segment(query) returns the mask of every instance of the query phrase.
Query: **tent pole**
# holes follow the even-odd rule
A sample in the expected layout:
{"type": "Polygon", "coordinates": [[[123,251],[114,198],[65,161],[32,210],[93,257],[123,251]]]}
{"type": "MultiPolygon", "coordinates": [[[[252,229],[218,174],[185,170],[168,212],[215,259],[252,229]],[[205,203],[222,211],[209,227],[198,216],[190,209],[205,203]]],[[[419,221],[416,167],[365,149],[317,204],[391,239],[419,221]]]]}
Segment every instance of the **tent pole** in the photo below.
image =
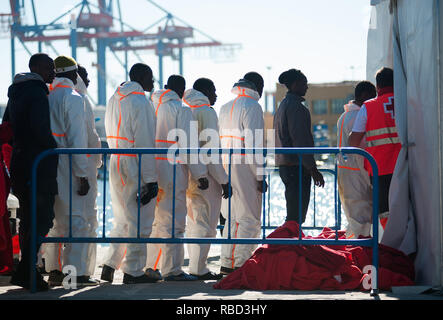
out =
{"type": "Polygon", "coordinates": [[[443,287],[443,242],[443,177],[443,146],[442,133],[443,115],[441,111],[443,98],[441,88],[443,83],[442,78],[441,53],[442,49],[441,45],[443,32],[442,31],[442,26],[440,20],[442,16],[442,8],[440,0],[436,0],[436,4],[437,8],[436,13],[436,18],[437,24],[436,29],[437,40],[436,38],[437,48],[437,109],[439,120],[438,124],[439,140],[439,175],[440,191],[439,193],[440,197],[439,201],[440,207],[439,214],[440,212],[440,236],[441,240],[440,245],[440,263],[439,267],[440,273],[439,275],[440,279],[440,285],[443,287]]]}

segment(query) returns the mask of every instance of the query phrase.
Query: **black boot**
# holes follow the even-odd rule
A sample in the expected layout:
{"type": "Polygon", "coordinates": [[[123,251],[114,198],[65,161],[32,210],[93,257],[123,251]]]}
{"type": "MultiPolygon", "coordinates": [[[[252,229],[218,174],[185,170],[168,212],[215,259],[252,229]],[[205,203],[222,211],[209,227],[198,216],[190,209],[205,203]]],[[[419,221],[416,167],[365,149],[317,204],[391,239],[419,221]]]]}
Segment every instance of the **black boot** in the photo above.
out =
{"type": "Polygon", "coordinates": [[[107,281],[111,283],[113,282],[114,275],[115,269],[109,266],[105,265],[103,265],[101,276],[101,280],[107,281]]]}
{"type": "Polygon", "coordinates": [[[63,281],[66,275],[61,272],[62,271],[56,270],[52,270],[51,272],[50,270],[48,281],[49,286],[53,287],[56,286],[62,286],[63,281]]]}
{"type": "Polygon", "coordinates": [[[198,278],[198,280],[218,280],[222,279],[224,274],[221,273],[217,274],[213,272],[209,272],[207,273],[202,275],[190,274],[198,278]]]}
{"type": "Polygon", "coordinates": [[[95,286],[100,284],[99,280],[91,278],[92,277],[88,276],[84,275],[86,276],[77,276],[76,281],[77,281],[77,285],[81,287],[84,286],[95,286]]]}
{"type": "Polygon", "coordinates": [[[150,283],[154,283],[160,280],[158,280],[158,279],[147,276],[149,275],[144,274],[140,276],[135,277],[125,273],[124,275],[123,282],[125,284],[131,284],[150,283]]]}
{"type": "Polygon", "coordinates": [[[233,268],[225,267],[221,266],[220,270],[220,274],[225,275],[227,275],[238,269],[238,267],[234,268],[233,270],[233,268]]]}

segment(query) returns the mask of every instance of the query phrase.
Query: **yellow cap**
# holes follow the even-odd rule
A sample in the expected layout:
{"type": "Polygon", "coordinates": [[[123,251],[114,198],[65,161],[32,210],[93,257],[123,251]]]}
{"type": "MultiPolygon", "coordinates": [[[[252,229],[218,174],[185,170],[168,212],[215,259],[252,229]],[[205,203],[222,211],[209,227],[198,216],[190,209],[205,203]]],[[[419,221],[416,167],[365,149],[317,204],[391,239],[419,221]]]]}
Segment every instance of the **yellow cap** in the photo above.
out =
{"type": "Polygon", "coordinates": [[[66,56],[59,56],[54,60],[55,68],[56,73],[62,73],[77,70],[77,62],[72,57],[66,56]]]}

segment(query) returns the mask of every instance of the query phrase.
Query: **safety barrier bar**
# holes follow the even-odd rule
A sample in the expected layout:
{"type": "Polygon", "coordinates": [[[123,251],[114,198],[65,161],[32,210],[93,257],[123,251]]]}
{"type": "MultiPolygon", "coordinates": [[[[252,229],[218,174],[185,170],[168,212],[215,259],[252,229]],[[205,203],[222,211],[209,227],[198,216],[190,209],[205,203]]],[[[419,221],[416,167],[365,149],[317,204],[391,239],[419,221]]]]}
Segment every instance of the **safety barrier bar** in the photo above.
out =
{"type": "MultiPolygon", "coordinates": [[[[275,244],[286,245],[290,244],[313,245],[355,245],[372,247],[373,251],[372,264],[376,274],[371,276],[371,295],[378,295],[378,190],[379,186],[377,165],[373,157],[364,150],[357,148],[257,148],[217,149],[195,148],[175,149],[173,165],[173,187],[172,238],[140,238],[140,197],[138,197],[137,238],[114,238],[106,237],[105,232],[106,198],[106,175],[107,157],[103,157],[104,174],[103,223],[103,232],[102,237],[72,237],[72,155],[77,154],[101,154],[105,155],[112,154],[133,154],[138,155],[138,193],[140,193],[141,183],[141,160],[143,154],[170,154],[171,150],[164,148],[97,149],[74,149],[60,148],[43,151],[35,160],[32,167],[31,196],[31,292],[36,292],[36,254],[37,244],[48,243],[157,243],[234,244],[275,244]],[[338,239],[337,231],[334,239],[302,239],[302,226],[299,224],[299,238],[278,238],[266,239],[264,229],[262,238],[231,238],[231,197],[229,197],[228,224],[228,237],[223,239],[217,238],[175,238],[175,197],[176,157],[178,153],[183,154],[229,154],[228,172],[229,184],[231,183],[232,169],[232,156],[236,155],[253,154],[251,155],[261,154],[265,159],[268,154],[297,154],[301,165],[303,154],[357,154],[366,158],[372,167],[373,173],[373,237],[368,239],[338,239]],[[53,154],[68,155],[69,159],[70,193],[69,237],[37,237],[36,226],[37,217],[36,213],[37,169],[40,162],[43,158],[53,154]]],[[[299,199],[299,221],[301,221],[302,199],[302,166],[299,164],[299,184],[300,188],[299,199]]],[[[263,195],[263,216],[265,217],[265,199],[263,195]]],[[[337,223],[338,213],[335,209],[335,217],[337,223]]],[[[266,181],[264,174],[263,187],[266,181]]],[[[266,162],[264,162],[264,169],[266,169],[266,162]]]]}
{"type": "MultiPolygon", "coordinates": [[[[330,229],[341,230],[341,201],[338,195],[337,186],[337,163],[335,166],[335,170],[322,168],[318,169],[321,172],[331,174],[334,176],[334,212],[337,218],[335,226],[329,226],[330,229]]],[[[313,226],[303,226],[303,230],[321,230],[328,226],[317,226],[316,221],[316,187],[314,184],[313,189],[314,190],[313,197],[313,226]]],[[[263,229],[270,230],[278,228],[280,226],[270,225],[270,208],[271,210],[270,202],[270,198],[271,192],[267,192],[267,225],[264,224],[260,227],[263,229]]],[[[270,169],[270,170],[267,176],[268,178],[268,188],[270,191],[271,185],[271,173],[275,172],[279,172],[278,168],[270,169]]],[[[224,228],[222,226],[218,226],[218,229],[224,228]]]]}

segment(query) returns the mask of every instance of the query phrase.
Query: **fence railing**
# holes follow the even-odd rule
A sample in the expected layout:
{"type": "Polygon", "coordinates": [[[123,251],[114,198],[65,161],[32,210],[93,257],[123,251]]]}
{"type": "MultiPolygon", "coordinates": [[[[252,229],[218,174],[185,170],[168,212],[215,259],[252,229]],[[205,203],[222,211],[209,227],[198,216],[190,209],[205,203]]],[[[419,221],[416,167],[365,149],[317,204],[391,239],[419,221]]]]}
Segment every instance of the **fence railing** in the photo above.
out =
{"type": "MultiPolygon", "coordinates": [[[[172,197],[173,204],[172,221],[172,234],[170,238],[140,238],[140,197],[138,201],[137,236],[120,238],[114,237],[106,237],[106,229],[105,225],[106,209],[107,154],[133,154],[138,155],[138,192],[140,192],[141,184],[141,172],[142,154],[171,154],[170,150],[166,148],[97,149],[71,149],[61,148],[48,150],[40,154],[33,163],[32,171],[31,192],[31,292],[36,292],[36,254],[37,244],[48,243],[154,243],[239,244],[320,245],[351,245],[372,247],[372,265],[374,274],[371,275],[371,295],[378,295],[378,190],[379,186],[378,175],[378,168],[374,159],[370,154],[359,148],[263,148],[251,149],[247,148],[229,149],[209,149],[201,148],[175,149],[175,156],[180,153],[189,154],[201,153],[210,154],[229,154],[228,170],[229,184],[231,183],[232,171],[232,155],[246,154],[263,155],[265,160],[268,155],[283,154],[297,154],[300,162],[303,155],[308,154],[357,154],[366,158],[372,167],[373,173],[373,237],[365,239],[338,239],[338,232],[335,233],[335,239],[302,239],[302,229],[306,229],[299,224],[299,238],[266,238],[265,230],[276,227],[266,223],[266,198],[270,199],[270,189],[262,196],[263,226],[262,224],[263,233],[262,238],[231,238],[231,198],[228,199],[229,203],[228,216],[226,220],[228,234],[227,238],[175,238],[175,196],[172,197]],[[36,211],[37,189],[37,169],[40,162],[43,158],[56,154],[69,156],[69,197],[70,201],[69,228],[69,237],[45,237],[37,236],[36,227],[37,215],[36,211]],[[101,237],[73,237],[72,232],[72,156],[78,154],[104,154],[103,161],[104,182],[103,187],[103,231],[101,237]]],[[[331,170],[326,170],[334,174],[335,196],[334,212],[336,224],[334,228],[337,232],[341,226],[339,199],[337,193],[337,173],[331,170]]],[[[299,200],[299,221],[301,221],[301,206],[302,166],[299,166],[299,200]]],[[[176,163],[174,158],[173,165],[173,191],[175,194],[176,163]]],[[[270,177],[264,174],[263,184],[270,177]]],[[[321,227],[315,226],[305,228],[316,229],[321,227]]],[[[263,166],[266,171],[266,160],[263,166]]]]}
{"type": "MultiPolygon", "coordinates": [[[[334,217],[336,217],[335,222],[333,226],[318,225],[316,220],[317,214],[317,210],[316,191],[318,187],[314,185],[312,186],[311,190],[313,190],[312,197],[312,202],[313,206],[312,215],[313,218],[312,225],[306,225],[306,221],[303,227],[303,230],[321,230],[325,227],[335,230],[341,230],[342,223],[341,216],[341,201],[338,195],[337,184],[337,163],[334,170],[330,169],[322,168],[317,169],[321,172],[329,174],[333,176],[334,192],[334,217]]],[[[271,211],[271,192],[267,192],[266,199],[267,204],[266,209],[267,214],[263,216],[263,220],[262,229],[269,230],[275,229],[279,227],[279,225],[271,225],[271,219],[270,215],[271,211]]],[[[272,173],[280,172],[278,168],[270,168],[268,172],[267,177],[268,188],[271,189],[271,177],[272,173]]],[[[307,216],[309,216],[309,211],[307,216]]],[[[326,188],[326,182],[325,185],[326,188]]]]}

